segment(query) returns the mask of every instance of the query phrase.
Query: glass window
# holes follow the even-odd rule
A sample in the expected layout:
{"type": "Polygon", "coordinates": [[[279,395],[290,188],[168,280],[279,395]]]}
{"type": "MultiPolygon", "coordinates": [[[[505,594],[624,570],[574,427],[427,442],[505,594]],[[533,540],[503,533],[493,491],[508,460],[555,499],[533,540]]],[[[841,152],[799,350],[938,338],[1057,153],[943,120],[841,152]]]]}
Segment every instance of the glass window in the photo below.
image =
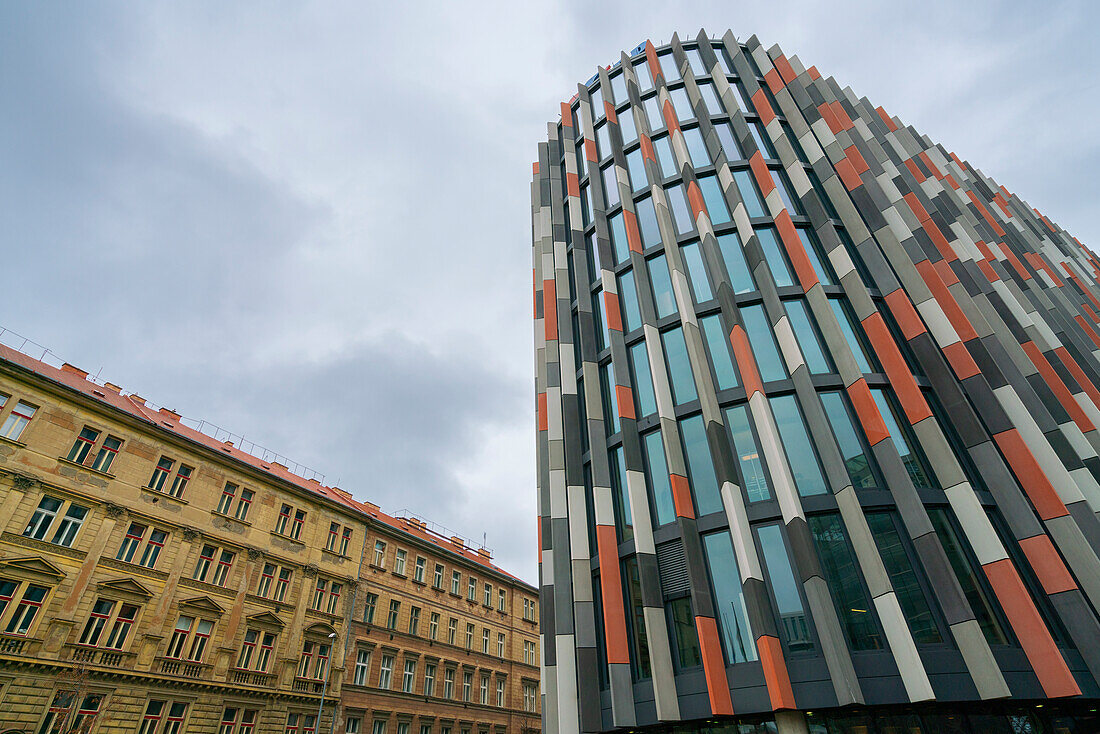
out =
{"type": "Polygon", "coordinates": [[[679,169],[674,158],[668,136],[664,136],[653,141],[654,148],[660,167],[663,176],[667,178],[679,174],[679,169]]]}
{"type": "Polygon", "coordinates": [[[702,303],[710,300],[714,297],[708,280],[699,242],[692,242],[681,247],[681,252],[686,266],[696,303],[702,303]]]}
{"type": "Polygon", "coordinates": [[[867,514],[867,522],[900,605],[915,640],[919,644],[933,644],[944,641],[917,576],[914,565],[904,546],[896,525],[895,512],[876,512],[867,514]]]}
{"type": "Polygon", "coordinates": [[[740,308],[742,318],[753,353],[763,382],[785,379],[788,375],[773,336],[774,331],[765,313],[761,304],[740,308]]]}
{"type": "Polygon", "coordinates": [[[745,293],[757,290],[754,281],[745,259],[742,244],[738,234],[734,231],[717,236],[718,245],[730,280],[735,294],[745,293]]]}
{"type": "Polygon", "coordinates": [[[649,472],[648,480],[653,494],[653,505],[656,525],[661,526],[673,521],[676,516],[669,476],[660,430],[646,434],[643,438],[646,462],[649,472]]]}
{"type": "Polygon", "coordinates": [[[781,128],[789,141],[797,157],[801,163],[809,164],[808,159],[798,139],[790,125],[785,121],[780,121],[781,128]]]}
{"type": "Polygon", "coordinates": [[[930,520],[970,606],[988,643],[992,645],[1008,645],[1008,639],[995,611],[994,603],[986,592],[977,571],[971,561],[968,550],[957,533],[945,507],[928,508],[930,520]]]}
{"type": "Polygon", "coordinates": [[[698,76],[704,76],[708,75],[700,52],[698,48],[691,48],[684,50],[692,72],[698,76]]]}
{"type": "Polygon", "coordinates": [[[590,278],[590,283],[595,283],[601,279],[601,272],[602,266],[600,261],[599,250],[594,237],[594,234],[590,233],[585,236],[585,253],[587,258],[590,278]]]}
{"type": "Polygon", "coordinates": [[[620,421],[617,403],[617,397],[614,365],[610,362],[600,366],[601,393],[602,391],[605,426],[609,436],[618,433],[620,429],[620,421]]]}
{"type": "Polygon", "coordinates": [[[605,105],[604,105],[602,92],[600,88],[596,87],[590,91],[590,97],[593,116],[593,120],[598,120],[604,116],[605,105]]]}
{"type": "Polygon", "coordinates": [[[758,238],[763,253],[777,287],[790,286],[796,284],[788,265],[783,251],[778,241],[775,229],[771,227],[762,227],[754,230],[758,238]]]}
{"type": "Polygon", "coordinates": [[[803,497],[827,493],[827,488],[811,442],[807,433],[801,413],[793,394],[773,398],[769,400],[781,439],[798,492],[803,497]]]}
{"type": "Polygon", "coordinates": [[[593,295],[595,306],[593,313],[597,351],[601,351],[610,346],[610,337],[606,317],[606,305],[604,301],[602,288],[597,288],[593,295]]]}
{"type": "Polygon", "coordinates": [[[736,73],[729,55],[724,46],[719,43],[714,43],[713,48],[715,54],[721,62],[727,74],[734,74],[736,73]]]}
{"type": "Polygon", "coordinates": [[[740,110],[746,114],[755,114],[755,109],[752,105],[742,83],[738,80],[731,80],[730,85],[733,90],[736,99],[740,110]]]}
{"type": "Polygon", "coordinates": [[[667,196],[673,220],[677,233],[681,235],[690,232],[694,229],[695,222],[682,184],[677,184],[666,189],[667,196]]]}
{"type": "Polygon", "coordinates": [[[757,653],[744,601],[741,578],[729,532],[724,530],[702,536],[703,544],[708,567],[718,623],[728,663],[732,664],[757,660],[757,653]]]}
{"type": "Polygon", "coordinates": [[[619,446],[609,452],[610,469],[613,495],[615,502],[615,518],[620,542],[625,542],[633,538],[631,509],[629,500],[623,449],[619,446]]]}
{"type": "Polygon", "coordinates": [[[640,148],[634,150],[627,154],[626,159],[629,176],[631,183],[632,191],[636,192],[645,188],[647,184],[647,177],[644,164],[643,155],[640,148]]]}
{"type": "Polygon", "coordinates": [[[752,179],[750,172],[746,169],[732,171],[733,176],[741,197],[745,204],[748,213],[750,217],[761,217],[766,216],[766,211],[755,183],[752,179]]]}
{"type": "Polygon", "coordinates": [[[674,401],[676,405],[681,405],[697,399],[697,395],[686,344],[682,330],[678,327],[661,334],[669,370],[670,379],[674,401]]]}
{"type": "Polygon", "coordinates": [[[623,562],[622,570],[626,600],[627,616],[631,634],[631,654],[632,670],[636,679],[647,679],[651,677],[650,660],[644,620],[643,603],[640,586],[639,572],[636,557],[632,556],[623,562]]]}
{"type": "Polygon", "coordinates": [[[643,248],[649,248],[661,244],[662,241],[652,198],[647,197],[638,201],[636,205],[636,211],[643,248]]]}
{"type": "Polygon", "coordinates": [[[690,484],[694,495],[698,516],[722,511],[723,507],[716,475],[702,416],[696,415],[680,422],[681,435],[689,476],[690,484]]]}
{"type": "Polygon", "coordinates": [[[780,631],[789,651],[793,653],[813,650],[814,646],[807,617],[797,582],[780,528],[775,524],[756,528],[766,573],[766,578],[770,583],[776,606],[780,631]]]}
{"type": "Polygon", "coordinates": [[[730,433],[742,480],[742,485],[749,503],[771,499],[772,495],[761,455],[748,414],[746,404],[725,409],[725,417],[730,433]]]}
{"type": "Polygon", "coordinates": [[[665,256],[661,254],[647,260],[647,267],[654,296],[658,319],[677,313],[676,303],[669,271],[665,256]]]}
{"type": "Polygon", "coordinates": [[[666,83],[681,78],[675,60],[671,52],[658,57],[659,64],[666,83]]]}
{"type": "Polygon", "coordinates": [[[906,421],[898,422],[898,414],[883,388],[875,388],[870,391],[893,442],[914,485],[919,488],[935,488],[939,486],[934,478],[934,474],[917,448],[906,421]]]}
{"type": "Polygon", "coordinates": [[[729,123],[716,123],[714,127],[717,133],[723,149],[726,155],[727,160],[731,161],[742,160],[746,159],[741,147],[734,136],[732,128],[729,123]]]}
{"type": "Polygon", "coordinates": [[[803,300],[791,300],[784,303],[788,318],[800,347],[805,361],[809,370],[812,374],[824,374],[832,371],[831,364],[821,344],[817,330],[803,300]]]}
{"type": "Polygon", "coordinates": [[[681,670],[701,665],[702,661],[690,598],[682,597],[667,602],[667,608],[672,627],[673,647],[676,653],[676,667],[681,670]]]}
{"type": "Polygon", "coordinates": [[[701,132],[698,127],[683,130],[684,137],[693,166],[697,168],[711,165],[709,154],[701,132]]]}
{"type": "Polygon", "coordinates": [[[882,649],[883,645],[878,626],[873,616],[871,600],[864,587],[855,557],[849,545],[844,528],[837,513],[821,514],[808,517],[809,529],[820,560],[823,573],[851,648],[857,651],[882,649]]]}
{"type": "Polygon", "coordinates": [[[620,203],[620,199],[617,178],[614,165],[610,165],[602,169],[602,178],[606,203],[609,209],[615,207],[620,203]]]}
{"type": "Polygon", "coordinates": [[[761,124],[755,121],[748,123],[749,130],[757,146],[764,158],[769,159],[776,159],[776,155],[773,147],[761,124]]]}
{"type": "Polygon", "coordinates": [[[611,87],[616,105],[620,105],[628,100],[625,79],[625,75],[621,73],[610,78],[611,87]]]}
{"type": "Polygon", "coordinates": [[[840,328],[854,356],[858,367],[862,373],[869,373],[873,371],[869,354],[863,345],[863,341],[857,334],[857,330],[845,304],[840,298],[830,298],[829,303],[838,322],[840,328]]]}
{"type": "Polygon", "coordinates": [[[773,169],[769,169],[770,174],[784,204],[791,216],[804,216],[804,212],[802,208],[801,203],[794,195],[788,179],[784,171],[773,169]]]}
{"type": "Polygon", "coordinates": [[[627,270],[618,277],[618,288],[624,328],[625,332],[628,333],[641,326],[642,322],[633,270],[627,270]]]}
{"type": "Polygon", "coordinates": [[[820,282],[824,285],[835,285],[836,279],[827,259],[823,258],[817,238],[809,228],[800,227],[796,229],[797,233],[809,260],[820,282]]]}
{"type": "Polygon", "coordinates": [[[712,224],[717,225],[726,223],[731,220],[724,194],[715,176],[702,176],[697,180],[712,224]]]}
{"type": "Polygon", "coordinates": [[[634,394],[636,402],[637,414],[639,418],[655,413],[657,408],[645,341],[643,340],[629,347],[629,353],[633,370],[634,382],[634,394]]]}
{"type": "Polygon", "coordinates": [[[840,219],[829,198],[826,194],[820,181],[812,169],[806,169],[806,174],[810,182],[812,187],[818,195],[828,215],[832,219],[840,219]]]}
{"type": "Polygon", "coordinates": [[[606,123],[599,126],[595,129],[598,155],[598,159],[602,160],[611,155],[612,149],[609,130],[609,126],[606,123]]]}
{"type": "Polygon", "coordinates": [[[713,85],[709,83],[699,84],[699,89],[701,96],[710,115],[718,115],[723,114],[723,109],[713,85]]]}
{"type": "Polygon", "coordinates": [[[718,391],[735,387],[739,384],[737,374],[730,351],[730,345],[718,314],[714,314],[698,319],[713,369],[718,391]]]}
{"type": "Polygon", "coordinates": [[[866,452],[853,423],[844,398],[840,392],[824,392],[820,395],[825,412],[837,442],[852,484],[857,488],[869,488],[878,486],[873,467],[873,460],[868,452],[866,452]]]}
{"type": "Polygon", "coordinates": [[[623,262],[629,258],[629,245],[622,212],[619,212],[608,218],[613,253],[615,258],[615,265],[623,262]]]}
{"type": "Polygon", "coordinates": [[[592,211],[591,188],[586,183],[581,189],[582,219],[586,227],[591,223],[592,219],[591,215],[592,211]]]}
{"type": "Polygon", "coordinates": [[[633,69],[638,82],[639,90],[643,93],[653,89],[653,82],[646,59],[644,57],[633,65],[633,69]]]}
{"type": "Polygon", "coordinates": [[[665,121],[662,114],[658,100],[656,96],[652,96],[643,101],[643,105],[650,127],[651,131],[659,131],[665,128],[665,121]]]}

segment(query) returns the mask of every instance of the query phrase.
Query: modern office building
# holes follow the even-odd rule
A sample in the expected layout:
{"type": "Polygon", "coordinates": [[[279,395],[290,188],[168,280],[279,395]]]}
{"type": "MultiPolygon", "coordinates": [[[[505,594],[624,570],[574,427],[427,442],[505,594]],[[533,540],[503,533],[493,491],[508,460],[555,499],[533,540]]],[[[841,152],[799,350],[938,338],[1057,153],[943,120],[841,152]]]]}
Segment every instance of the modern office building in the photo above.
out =
{"type": "Polygon", "coordinates": [[[532,197],[543,657],[544,731],[566,733],[655,728],[678,732],[1079,732],[1100,730],[1100,521],[1100,261],[1076,239],[980,171],[798,59],[727,34],[655,46],[648,41],[580,85],[537,150],[532,197]]]}
{"type": "Polygon", "coordinates": [[[195,428],[197,424],[68,364],[52,365],[0,346],[0,733],[33,734],[538,734],[537,590],[494,565],[489,552],[413,517],[396,517],[288,468],[288,460],[195,428]]]}

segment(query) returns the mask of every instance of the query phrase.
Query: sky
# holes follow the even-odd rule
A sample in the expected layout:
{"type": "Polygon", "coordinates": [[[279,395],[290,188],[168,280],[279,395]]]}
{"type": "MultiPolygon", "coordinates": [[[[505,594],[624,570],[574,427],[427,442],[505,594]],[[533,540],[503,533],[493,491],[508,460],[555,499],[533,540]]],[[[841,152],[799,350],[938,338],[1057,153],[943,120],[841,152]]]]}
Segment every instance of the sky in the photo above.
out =
{"type": "Polygon", "coordinates": [[[1100,52],[1094,38],[1100,7],[1089,3],[666,2],[292,3],[246,2],[0,3],[0,275],[5,283],[0,325],[40,343],[64,359],[190,418],[205,419],[324,473],[327,482],[394,512],[404,509],[492,547],[495,561],[530,582],[537,581],[530,193],[531,166],[547,126],[582,81],[643,41],[732,32],[782,47],[968,160],[1094,248],[1100,232],[1094,206],[1100,162],[1100,52]]]}

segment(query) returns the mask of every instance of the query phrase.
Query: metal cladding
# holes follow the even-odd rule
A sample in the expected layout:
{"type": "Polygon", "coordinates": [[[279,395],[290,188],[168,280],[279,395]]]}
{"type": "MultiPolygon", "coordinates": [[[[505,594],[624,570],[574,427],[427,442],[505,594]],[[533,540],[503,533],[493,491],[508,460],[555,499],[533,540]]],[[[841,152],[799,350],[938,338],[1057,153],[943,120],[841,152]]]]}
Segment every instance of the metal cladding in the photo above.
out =
{"type": "Polygon", "coordinates": [[[817,731],[806,710],[821,712],[852,704],[909,706],[919,714],[953,702],[963,712],[1007,698],[1071,707],[1100,695],[1100,261],[1076,239],[963,160],[777,48],[703,34],[658,48],[647,42],[579,88],[539,146],[532,183],[544,731],[567,733],[737,717],[782,731],[817,731]]]}

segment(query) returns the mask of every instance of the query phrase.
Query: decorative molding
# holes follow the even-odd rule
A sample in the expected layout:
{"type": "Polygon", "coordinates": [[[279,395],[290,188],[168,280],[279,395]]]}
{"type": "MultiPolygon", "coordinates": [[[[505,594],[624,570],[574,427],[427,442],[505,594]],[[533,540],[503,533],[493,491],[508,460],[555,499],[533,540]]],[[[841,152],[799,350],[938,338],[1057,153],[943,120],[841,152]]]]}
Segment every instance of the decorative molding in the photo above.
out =
{"type": "Polygon", "coordinates": [[[179,586],[184,587],[191,588],[229,598],[235,597],[235,593],[233,590],[193,579],[181,577],[178,582],[179,586]]]}
{"type": "Polygon", "coordinates": [[[128,514],[128,509],[120,505],[112,503],[107,503],[104,508],[108,518],[116,520],[123,517],[128,514]]]}
{"type": "Polygon", "coordinates": [[[33,489],[39,485],[40,481],[33,476],[21,474],[16,474],[12,476],[13,488],[25,492],[33,489]]]}
{"type": "Polygon", "coordinates": [[[157,570],[107,557],[101,557],[96,564],[99,566],[109,568],[156,579],[162,581],[166,581],[169,575],[167,572],[157,570]]]}
{"type": "Polygon", "coordinates": [[[190,526],[181,527],[181,536],[184,541],[192,542],[200,539],[203,537],[200,531],[190,526]]]}
{"type": "Polygon", "coordinates": [[[9,532],[4,532],[0,537],[0,541],[53,554],[65,556],[77,560],[83,560],[87,555],[85,552],[35,539],[29,538],[9,532]]]}
{"type": "Polygon", "coordinates": [[[311,578],[316,577],[319,572],[319,567],[315,564],[306,564],[303,568],[303,574],[307,577],[311,578]]]}
{"type": "Polygon", "coordinates": [[[246,549],[248,560],[253,562],[261,560],[265,557],[265,553],[261,550],[257,548],[249,547],[246,549]]]}

